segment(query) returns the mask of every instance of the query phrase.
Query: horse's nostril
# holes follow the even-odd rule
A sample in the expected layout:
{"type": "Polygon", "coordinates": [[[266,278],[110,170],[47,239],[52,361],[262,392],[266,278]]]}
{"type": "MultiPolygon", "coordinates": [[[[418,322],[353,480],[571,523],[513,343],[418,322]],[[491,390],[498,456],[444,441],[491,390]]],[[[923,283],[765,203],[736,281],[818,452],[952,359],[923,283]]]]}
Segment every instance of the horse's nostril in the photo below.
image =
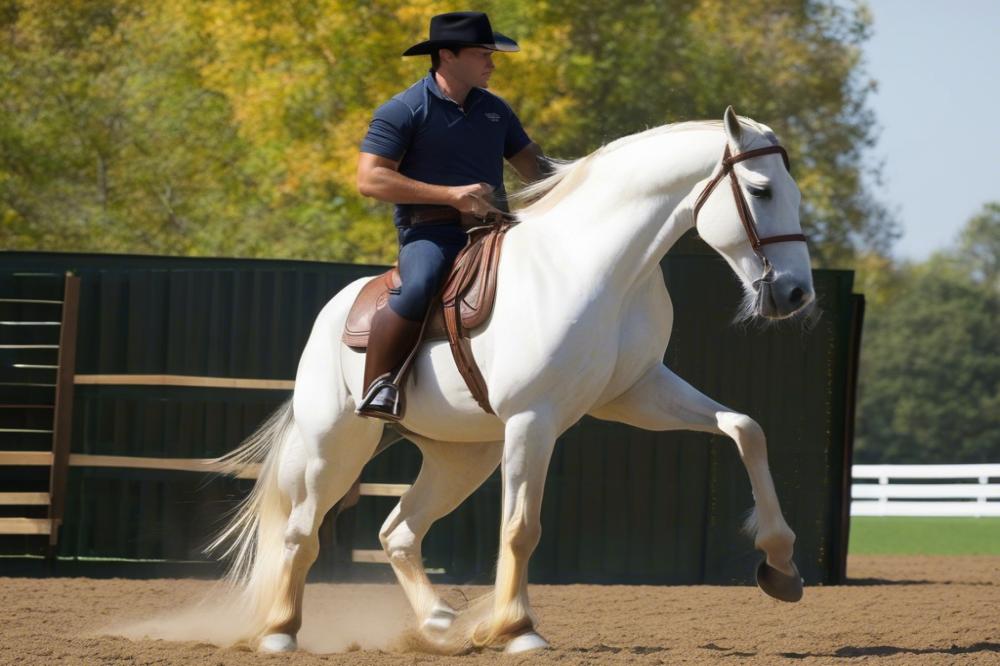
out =
{"type": "Polygon", "coordinates": [[[795,305],[799,304],[802,300],[804,296],[804,292],[800,287],[796,287],[789,293],[789,299],[791,304],[795,305]]]}

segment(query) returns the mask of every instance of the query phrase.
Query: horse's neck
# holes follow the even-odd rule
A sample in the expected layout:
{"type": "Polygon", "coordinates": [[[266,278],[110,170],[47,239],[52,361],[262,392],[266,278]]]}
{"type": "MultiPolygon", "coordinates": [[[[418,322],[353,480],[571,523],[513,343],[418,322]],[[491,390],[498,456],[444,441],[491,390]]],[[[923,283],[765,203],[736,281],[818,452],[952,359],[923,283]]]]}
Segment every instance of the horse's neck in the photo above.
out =
{"type": "Polygon", "coordinates": [[[581,183],[550,209],[536,215],[529,209],[521,233],[529,245],[545,247],[555,270],[571,274],[573,278],[603,291],[624,292],[658,263],[670,248],[693,224],[690,208],[697,194],[693,190],[697,184],[707,178],[720,159],[726,139],[720,130],[706,128],[651,134],[591,158],[581,183]]]}

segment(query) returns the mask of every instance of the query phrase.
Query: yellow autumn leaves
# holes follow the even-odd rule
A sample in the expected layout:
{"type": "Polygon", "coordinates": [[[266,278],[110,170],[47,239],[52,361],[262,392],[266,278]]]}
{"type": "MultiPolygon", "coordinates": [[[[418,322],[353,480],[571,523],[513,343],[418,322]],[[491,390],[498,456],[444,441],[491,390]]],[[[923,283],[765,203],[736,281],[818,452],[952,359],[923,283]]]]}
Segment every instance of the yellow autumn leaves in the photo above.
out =
{"type": "MultiPolygon", "coordinates": [[[[18,248],[304,258],[349,261],[387,261],[395,254],[389,207],[358,196],[354,183],[357,149],[373,109],[426,73],[428,58],[400,58],[404,48],[425,38],[430,15],[469,7],[463,3],[422,0],[201,0],[124,1],[0,0],[0,183],[0,246],[18,248]]],[[[498,54],[493,88],[514,106],[530,135],[552,155],[575,158],[621,135],[668,122],[720,115],[727,104],[774,127],[791,150],[807,202],[804,220],[826,263],[845,262],[860,246],[877,249],[891,231],[880,208],[863,189],[860,149],[871,137],[872,121],[863,104],[867,88],[856,58],[868,19],[827,2],[746,0],[737,7],[717,0],[666,0],[617,2],[508,0],[478,3],[498,30],[520,41],[520,54],[498,54]]]]}

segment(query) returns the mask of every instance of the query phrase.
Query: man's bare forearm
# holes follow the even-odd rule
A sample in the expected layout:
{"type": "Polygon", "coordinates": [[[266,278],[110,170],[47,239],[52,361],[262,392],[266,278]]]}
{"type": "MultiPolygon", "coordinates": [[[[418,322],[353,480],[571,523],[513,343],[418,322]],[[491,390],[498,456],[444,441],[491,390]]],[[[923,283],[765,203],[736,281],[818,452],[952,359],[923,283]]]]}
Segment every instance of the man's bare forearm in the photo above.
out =
{"type": "Polygon", "coordinates": [[[363,183],[358,183],[361,195],[374,198],[385,202],[399,204],[418,204],[453,205],[455,197],[451,187],[425,183],[408,177],[392,169],[385,167],[375,167],[369,171],[363,183]]]}
{"type": "Polygon", "coordinates": [[[545,156],[540,146],[535,143],[531,143],[508,160],[525,183],[531,183],[546,177],[552,173],[553,166],[549,159],[545,156]]]}
{"type": "Polygon", "coordinates": [[[451,206],[461,212],[479,216],[498,211],[493,205],[492,196],[493,187],[485,183],[476,183],[459,186],[446,186],[424,183],[399,173],[399,162],[369,153],[362,152],[359,159],[357,184],[359,191],[362,195],[390,203],[403,204],[423,204],[451,206]]]}

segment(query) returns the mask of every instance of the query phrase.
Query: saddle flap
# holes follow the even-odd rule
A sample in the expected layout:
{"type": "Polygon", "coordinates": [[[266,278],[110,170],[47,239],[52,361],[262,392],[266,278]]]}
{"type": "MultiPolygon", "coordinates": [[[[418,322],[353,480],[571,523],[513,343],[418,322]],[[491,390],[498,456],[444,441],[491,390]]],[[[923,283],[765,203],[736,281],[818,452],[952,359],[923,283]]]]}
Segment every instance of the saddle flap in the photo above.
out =
{"type": "Polygon", "coordinates": [[[462,296],[461,315],[463,327],[467,329],[473,329],[483,324],[490,316],[495,298],[500,251],[505,229],[496,233],[490,234],[484,239],[476,278],[472,280],[462,296]]]}
{"type": "Polygon", "coordinates": [[[363,286],[350,310],[346,321],[342,338],[345,344],[352,347],[361,348],[366,348],[373,318],[377,310],[387,305],[390,290],[400,289],[401,281],[397,266],[388,271],[374,277],[363,286]]]}

